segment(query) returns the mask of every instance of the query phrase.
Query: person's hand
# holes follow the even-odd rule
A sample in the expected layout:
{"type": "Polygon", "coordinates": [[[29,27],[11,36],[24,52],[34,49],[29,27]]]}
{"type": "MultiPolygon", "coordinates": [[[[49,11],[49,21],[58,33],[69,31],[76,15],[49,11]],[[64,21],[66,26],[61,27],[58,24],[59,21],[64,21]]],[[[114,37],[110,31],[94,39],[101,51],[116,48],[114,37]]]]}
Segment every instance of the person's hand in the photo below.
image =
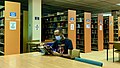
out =
{"type": "Polygon", "coordinates": [[[53,52],[53,55],[58,56],[62,56],[63,54],[57,52],[53,52]]]}

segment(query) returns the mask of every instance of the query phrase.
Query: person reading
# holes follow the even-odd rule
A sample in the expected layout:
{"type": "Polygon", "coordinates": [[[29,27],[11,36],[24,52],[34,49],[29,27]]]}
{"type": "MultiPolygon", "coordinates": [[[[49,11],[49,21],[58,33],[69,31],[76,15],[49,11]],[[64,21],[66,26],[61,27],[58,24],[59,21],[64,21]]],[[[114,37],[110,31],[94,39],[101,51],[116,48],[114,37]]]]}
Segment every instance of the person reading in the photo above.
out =
{"type": "Polygon", "coordinates": [[[62,28],[61,27],[57,28],[54,32],[55,37],[55,41],[52,46],[53,51],[54,49],[53,54],[57,54],[61,56],[70,56],[70,54],[73,48],[72,41],[69,39],[64,37],[62,30],[62,28]]]}

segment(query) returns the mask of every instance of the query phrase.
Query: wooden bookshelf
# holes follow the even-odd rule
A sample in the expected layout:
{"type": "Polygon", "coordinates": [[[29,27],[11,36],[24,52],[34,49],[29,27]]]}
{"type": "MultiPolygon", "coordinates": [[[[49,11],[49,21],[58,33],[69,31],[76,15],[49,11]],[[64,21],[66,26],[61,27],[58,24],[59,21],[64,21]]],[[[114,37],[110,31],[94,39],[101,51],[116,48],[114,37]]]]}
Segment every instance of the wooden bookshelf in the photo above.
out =
{"type": "Polygon", "coordinates": [[[77,17],[76,32],[76,38],[77,42],[76,40],[77,49],[80,49],[81,52],[86,52],[84,53],[91,52],[91,13],[87,12],[83,12],[85,13],[82,13],[79,15],[77,17]]]}
{"type": "Polygon", "coordinates": [[[87,52],[91,52],[91,13],[87,12],[84,12],[84,47],[85,45],[84,49],[85,53],[87,52]]]}
{"type": "Polygon", "coordinates": [[[118,17],[118,39],[120,42],[120,37],[119,39],[120,35],[120,17],[118,17]]]}
{"type": "Polygon", "coordinates": [[[114,21],[113,16],[107,16],[109,17],[104,17],[104,48],[108,47],[107,46],[108,44],[110,49],[113,48],[113,45],[108,43],[111,41],[114,41],[114,21]]]}
{"type": "Polygon", "coordinates": [[[105,16],[107,17],[104,17],[103,23],[105,24],[103,26],[104,30],[104,49],[107,48],[109,41],[109,16],[105,16]]]}
{"type": "Polygon", "coordinates": [[[98,50],[99,51],[103,50],[103,15],[102,14],[98,14],[97,16],[92,17],[91,28],[91,38],[92,36],[91,41],[91,46],[92,50],[98,50]]]}
{"type": "Polygon", "coordinates": [[[5,6],[4,7],[0,9],[0,45],[2,46],[2,50],[0,47],[0,52],[4,54],[5,55],[16,54],[20,54],[20,3],[15,2],[5,1],[5,6]],[[16,25],[13,25],[14,24],[16,25]]]}
{"type": "Polygon", "coordinates": [[[77,12],[76,18],[77,16],[76,21],[76,49],[80,49],[81,52],[84,52],[84,13],[79,13],[77,12]]]}
{"type": "Polygon", "coordinates": [[[44,16],[42,19],[42,30],[45,32],[42,32],[42,41],[49,40],[54,40],[55,39],[54,36],[54,31],[57,27],[61,26],[59,27],[62,27],[62,30],[65,37],[71,39],[71,40],[73,44],[73,48],[76,49],[76,25],[75,27],[76,23],[76,11],[74,10],[70,10],[63,12],[59,12],[52,14],[48,14],[48,16],[44,16]]]}
{"type": "Polygon", "coordinates": [[[91,49],[94,50],[98,50],[98,16],[94,16],[93,18],[92,16],[91,23],[91,49]]]}
{"type": "Polygon", "coordinates": [[[99,51],[103,50],[104,46],[103,45],[104,41],[102,40],[104,40],[103,33],[103,14],[98,14],[98,49],[99,51]]]}
{"type": "Polygon", "coordinates": [[[66,11],[64,12],[59,12],[52,14],[48,14],[48,16],[44,16],[42,19],[42,30],[45,32],[42,32],[42,41],[49,40],[54,40],[54,31],[58,26],[62,27],[63,33],[65,36],[66,37],[68,38],[68,12],[66,11]]]}
{"type": "Polygon", "coordinates": [[[71,40],[73,44],[73,48],[76,49],[76,10],[68,10],[68,38],[71,39],[71,40]]]}
{"type": "Polygon", "coordinates": [[[115,18],[114,16],[114,41],[118,41],[118,18],[115,18]]]}
{"type": "MultiPolygon", "coordinates": [[[[110,16],[109,19],[109,41],[114,41],[114,21],[113,16],[110,16]]],[[[109,47],[110,49],[113,48],[113,44],[109,44],[109,47]]]]}

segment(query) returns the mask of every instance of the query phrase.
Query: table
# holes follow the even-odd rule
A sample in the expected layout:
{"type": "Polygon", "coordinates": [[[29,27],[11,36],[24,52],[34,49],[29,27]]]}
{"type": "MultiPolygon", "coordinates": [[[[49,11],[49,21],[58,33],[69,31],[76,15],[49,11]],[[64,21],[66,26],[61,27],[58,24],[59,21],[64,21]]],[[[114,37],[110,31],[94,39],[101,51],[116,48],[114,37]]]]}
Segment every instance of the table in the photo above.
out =
{"type": "Polygon", "coordinates": [[[29,53],[32,45],[36,46],[37,49],[38,47],[39,46],[44,44],[44,42],[28,42],[27,45],[28,43],[27,49],[29,53]]]}
{"type": "Polygon", "coordinates": [[[26,53],[22,54],[10,55],[0,56],[0,68],[100,68],[100,67],[93,65],[85,63],[80,62],[73,60],[60,57],[54,56],[40,56],[42,55],[38,52],[33,52],[31,53],[26,53]]]}
{"type": "MultiPolygon", "coordinates": [[[[120,41],[110,41],[108,45],[107,46],[107,62],[108,60],[108,54],[109,44],[116,44],[120,44],[120,41]]],[[[113,63],[114,61],[114,45],[113,46],[113,63]]]]}

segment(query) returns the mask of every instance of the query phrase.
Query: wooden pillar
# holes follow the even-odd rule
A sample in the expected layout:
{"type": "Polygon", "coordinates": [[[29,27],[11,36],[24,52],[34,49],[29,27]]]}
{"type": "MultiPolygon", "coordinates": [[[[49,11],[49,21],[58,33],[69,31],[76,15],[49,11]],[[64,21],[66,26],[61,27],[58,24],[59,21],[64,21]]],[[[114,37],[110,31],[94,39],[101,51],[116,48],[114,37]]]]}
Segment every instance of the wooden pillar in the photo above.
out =
{"type": "Polygon", "coordinates": [[[87,12],[84,12],[84,52],[86,53],[87,52],[91,52],[91,13],[87,12]]]}
{"type": "Polygon", "coordinates": [[[20,54],[20,3],[15,2],[5,1],[5,36],[4,34],[5,40],[4,39],[5,44],[4,49],[4,53],[5,55],[14,54],[20,54]]]}
{"type": "Polygon", "coordinates": [[[119,36],[120,38],[120,17],[118,17],[118,39],[120,42],[119,36]]]}
{"type": "Polygon", "coordinates": [[[39,40],[41,43],[41,5],[42,7],[41,2],[43,1],[39,0],[29,0],[28,3],[29,8],[28,11],[28,25],[29,23],[28,28],[28,41],[37,40],[39,40]]]}
{"type": "Polygon", "coordinates": [[[103,14],[98,14],[98,49],[99,51],[103,50],[103,40],[104,42],[103,35],[103,14]]]}
{"type": "Polygon", "coordinates": [[[68,38],[72,40],[74,50],[75,48],[76,50],[76,11],[74,10],[68,10],[68,38]]]}
{"type": "MultiPolygon", "coordinates": [[[[114,21],[112,20],[114,20],[113,17],[114,16],[109,16],[109,43],[110,41],[113,42],[114,40],[114,21]]],[[[113,48],[113,44],[109,44],[109,47],[110,49],[113,48]]]]}
{"type": "Polygon", "coordinates": [[[28,11],[23,11],[23,53],[26,53],[27,52],[27,48],[28,36],[28,11]]]}

